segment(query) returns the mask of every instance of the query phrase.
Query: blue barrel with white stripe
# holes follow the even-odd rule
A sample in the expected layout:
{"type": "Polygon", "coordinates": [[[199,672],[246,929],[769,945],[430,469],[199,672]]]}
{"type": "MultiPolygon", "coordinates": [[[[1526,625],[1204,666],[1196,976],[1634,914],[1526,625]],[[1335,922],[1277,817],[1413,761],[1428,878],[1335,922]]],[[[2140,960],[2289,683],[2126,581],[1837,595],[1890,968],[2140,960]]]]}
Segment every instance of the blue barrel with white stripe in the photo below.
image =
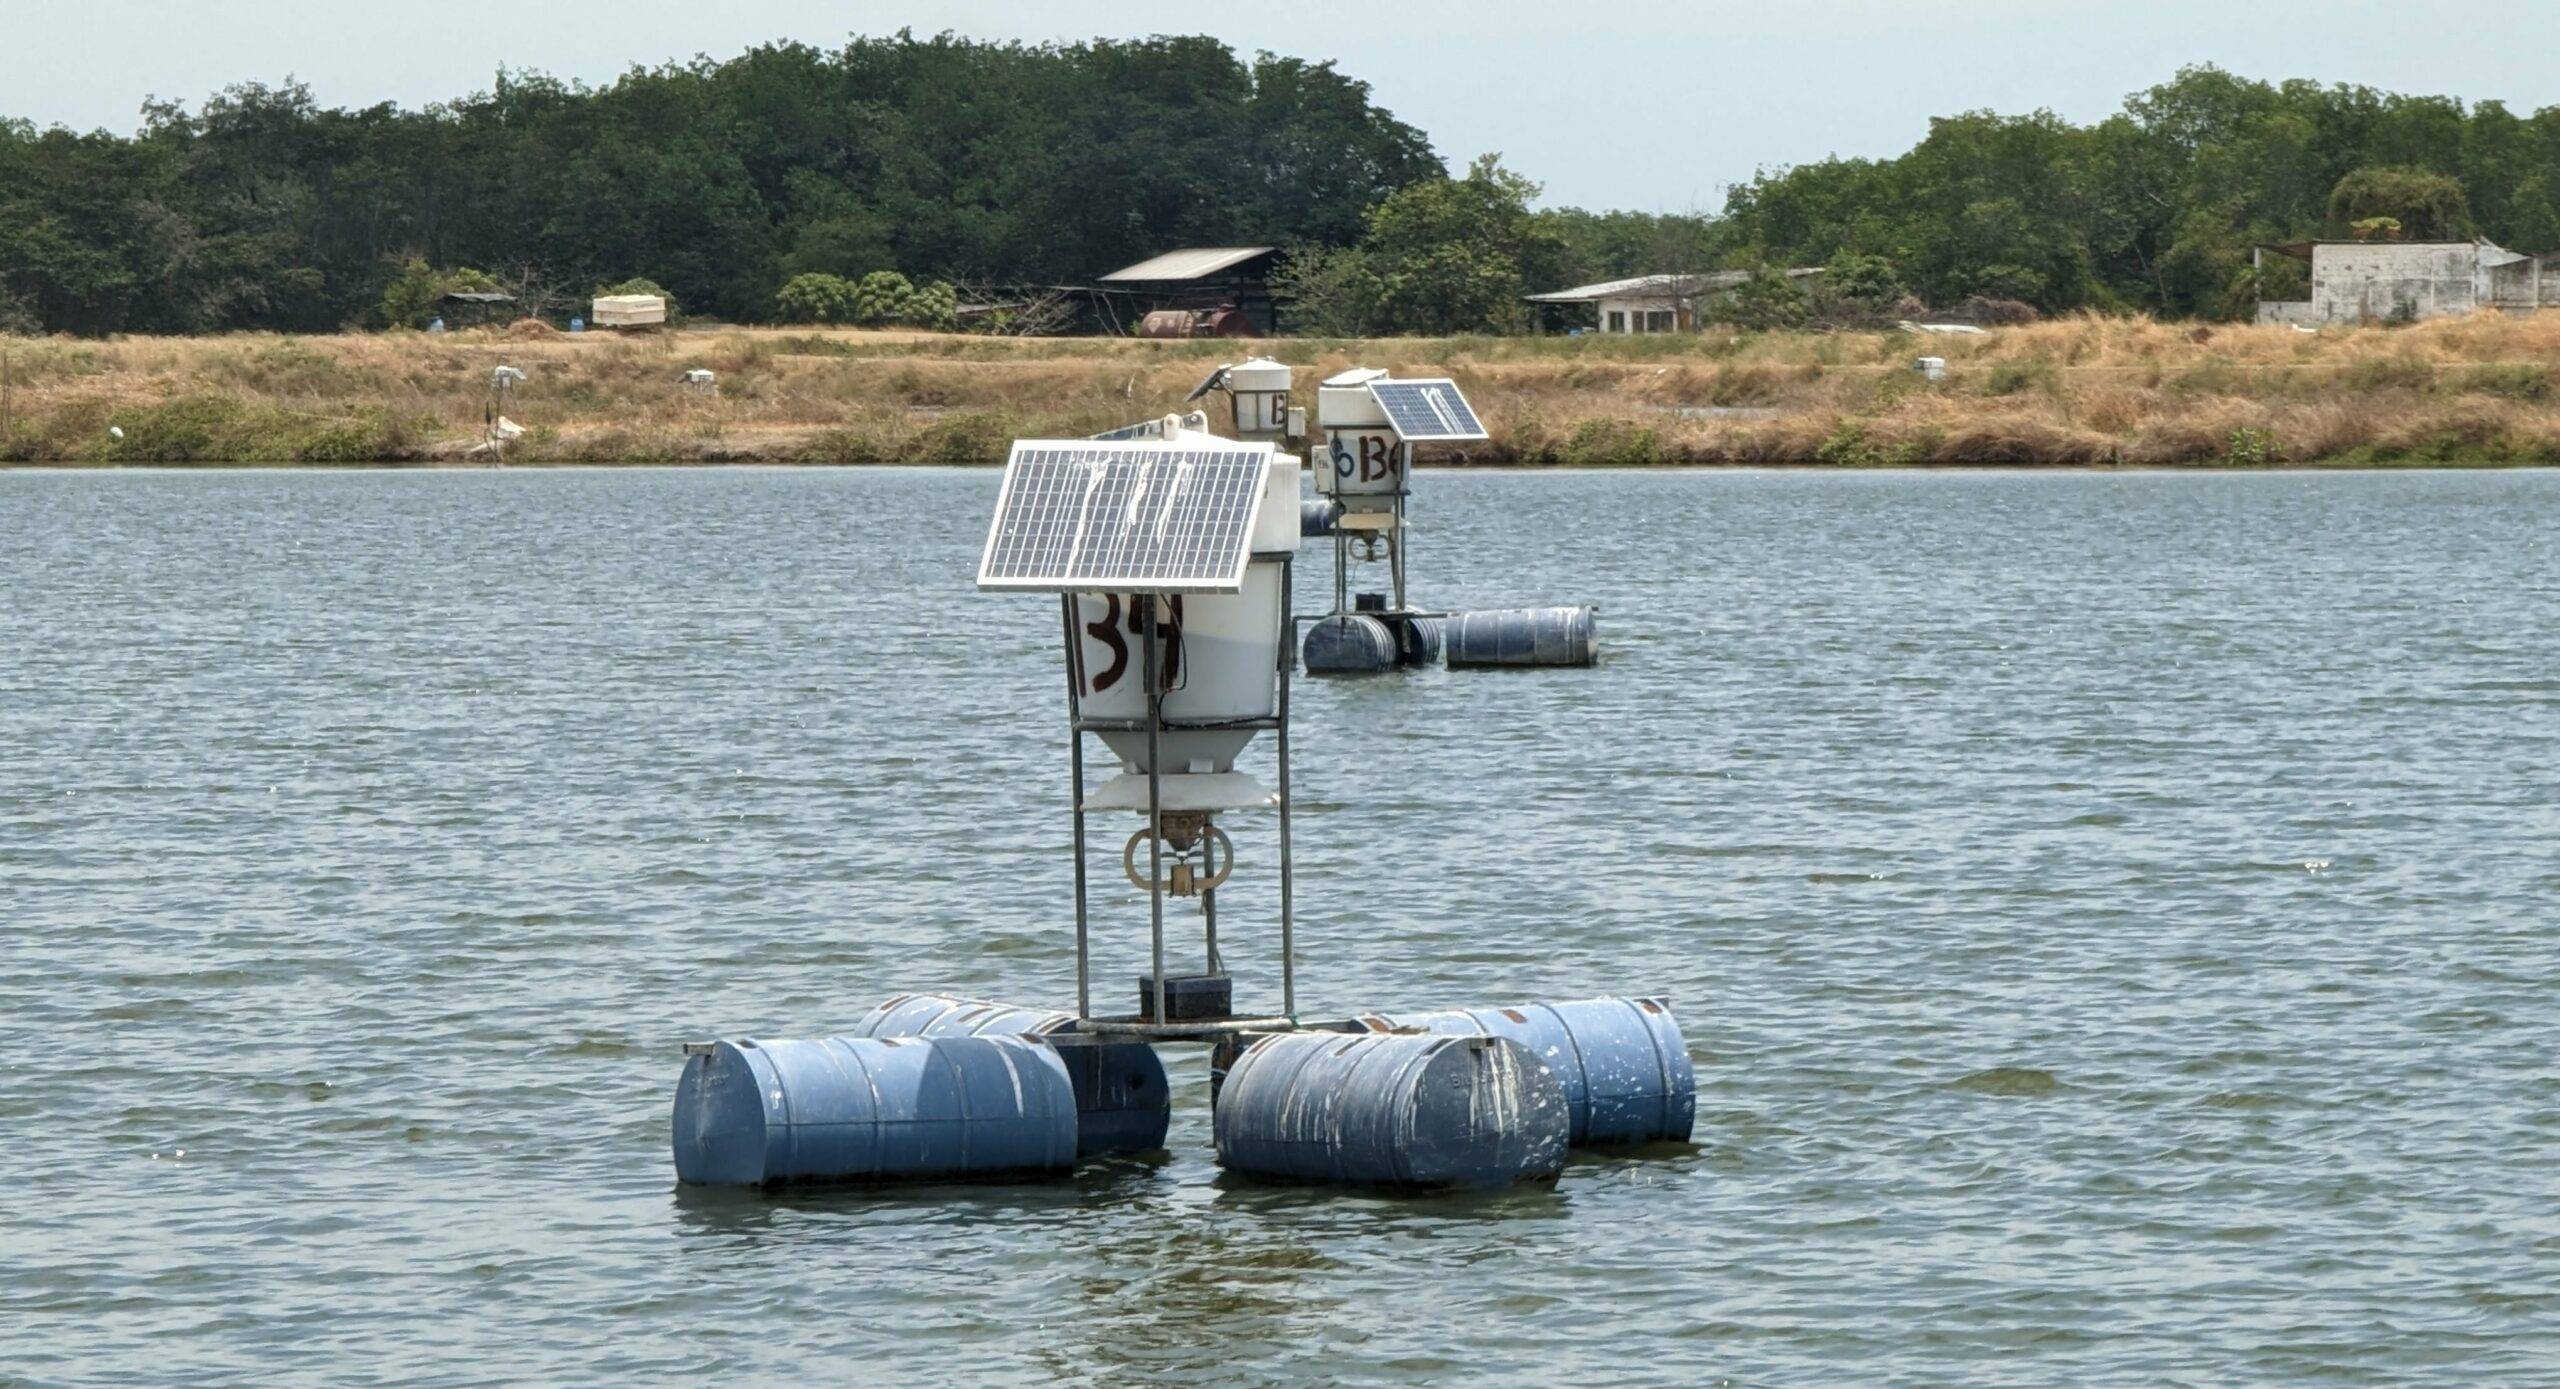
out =
{"type": "MultiPolygon", "coordinates": [[[[1079,1149],[1083,1155],[1157,1151],[1164,1147],[1170,1119],[1170,1089],[1166,1071],[1156,1049],[1142,1041],[1100,1044],[1053,1043],[1073,1086],[1079,1119],[1079,1149]]],[[[1073,1013],[931,994],[893,996],[857,1023],[850,1035],[875,1038],[1028,1035],[1048,1039],[1075,1032],[1077,1019],[1073,1013]]]]}
{"type": "Polygon", "coordinates": [[[1374,1029],[1419,1028],[1437,1034],[1503,1036],[1518,1041],[1556,1072],[1569,1106],[1573,1144],[1592,1145],[1689,1140],[1694,1126],[1695,1080],[1683,1037],[1666,1002],[1649,998],[1604,998],[1581,1001],[1363,1017],[1360,1022],[1374,1029]]]}
{"type": "Polygon", "coordinates": [[[1525,1180],[1554,1179],[1564,1164],[1571,1129],[1564,1096],[1556,1077],[1522,1045],[1503,1037],[1393,1034],[1294,1033],[1269,1036],[1253,1044],[1228,1068],[1215,1105],[1214,1130],[1220,1165],[1234,1172],[1274,1178],[1421,1189],[1498,1187],[1525,1180]]]}
{"type": "Polygon", "coordinates": [[[1077,1156],[1077,1110],[1067,1070],[1051,1047],[1024,1036],[929,1039],[738,1040],[715,1043],[688,1058],[674,1105],[673,1152],[679,1181],[695,1185],[770,1187],[800,1184],[1049,1175],[1071,1172],[1077,1156]]]}
{"type": "Polygon", "coordinates": [[[1597,664],[1596,609],[1585,605],[1454,613],[1448,620],[1446,631],[1447,664],[1453,669],[1472,667],[1585,667],[1597,664]]]}
{"type": "Polygon", "coordinates": [[[1375,617],[1356,613],[1335,613],[1309,625],[1301,653],[1308,674],[1367,674],[1395,669],[1399,661],[1398,643],[1384,622],[1375,617]]]}
{"type": "Polygon", "coordinates": [[[1333,535],[1342,509],[1341,503],[1330,497],[1302,498],[1300,531],[1302,538],[1315,538],[1333,535]]]}

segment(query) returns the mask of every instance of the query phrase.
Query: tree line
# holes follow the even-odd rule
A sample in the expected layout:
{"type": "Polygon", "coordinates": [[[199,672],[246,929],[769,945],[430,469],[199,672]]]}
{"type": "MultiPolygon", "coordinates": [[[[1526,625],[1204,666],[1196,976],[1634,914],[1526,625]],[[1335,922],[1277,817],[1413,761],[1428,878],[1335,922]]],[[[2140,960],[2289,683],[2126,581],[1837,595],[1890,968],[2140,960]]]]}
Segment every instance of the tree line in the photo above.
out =
{"type": "Polygon", "coordinates": [[[899,34],[824,50],[796,43],[631,72],[602,88],[503,72],[491,90],[420,110],[321,108],[301,86],[237,85],[193,109],[155,100],[132,137],[0,122],[0,331],[171,332],[413,325],[438,286],[498,286],[566,300],[639,279],[665,288],[693,313],[740,321],[952,323],[951,286],[1067,286],[1175,246],[1266,244],[1290,249],[1280,284],[1288,326],[1310,332],[1501,332],[1535,326],[1523,294],[1638,273],[1760,270],[1719,312],[1758,327],[1964,302],[2238,318],[2262,292],[2252,246],[2313,237],[2490,237],[2522,250],[2560,249],[2560,107],[2520,117],[2502,105],[2188,69],[2093,124],[1977,111],[1939,119],[1906,154],[1764,170],[1709,214],[1537,209],[1538,186],[1489,155],[1452,174],[1426,139],[1330,64],[1238,53],[1205,36],[1035,46],[899,34]],[[1812,280],[1776,274],[1790,265],[1828,268],[1812,280]]]}
{"type": "Polygon", "coordinates": [[[640,276],[662,284],[696,313],[750,322],[772,317],[778,291],[798,275],[860,279],[891,270],[917,282],[1075,283],[1178,244],[1332,244],[1356,235],[1362,211],[1390,191],[1443,172],[1424,135],[1375,105],[1366,86],[1325,64],[1263,54],[1247,61],[1213,39],[1176,37],[1069,45],[985,43],[899,34],[825,51],[798,43],[632,72],[600,89],[504,72],[491,90],[420,110],[322,108],[301,86],[235,86],[194,109],[153,101],[133,137],[0,123],[0,315],[22,329],[187,333],[252,328],[316,331],[380,321],[384,292],[414,263],[560,287],[569,297],[640,276]]]}

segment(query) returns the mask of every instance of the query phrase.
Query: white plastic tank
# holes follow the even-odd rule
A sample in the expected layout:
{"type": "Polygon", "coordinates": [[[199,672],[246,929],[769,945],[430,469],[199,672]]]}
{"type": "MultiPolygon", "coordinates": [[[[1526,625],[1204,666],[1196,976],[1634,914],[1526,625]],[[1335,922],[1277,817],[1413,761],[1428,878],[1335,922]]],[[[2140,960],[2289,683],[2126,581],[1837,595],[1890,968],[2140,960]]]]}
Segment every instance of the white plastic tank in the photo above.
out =
{"type": "MultiPolygon", "coordinates": [[[[1288,633],[1282,608],[1282,579],[1276,565],[1250,564],[1239,593],[1160,596],[1157,600],[1157,658],[1165,721],[1174,724],[1269,718],[1277,714],[1276,678],[1288,633]]],[[[1141,721],[1146,717],[1144,622],[1131,595],[1079,593],[1076,597],[1082,711],[1090,718],[1141,721]]],[[[1158,732],[1167,809],[1224,808],[1263,803],[1268,793],[1226,776],[1255,734],[1254,729],[1174,730],[1158,732]]],[[[1255,521],[1251,550],[1258,556],[1294,551],[1299,547],[1299,459],[1275,454],[1255,521]]],[[[1144,731],[1105,731],[1101,736],[1133,775],[1150,770],[1144,731]]],[[[1113,806],[1136,796],[1135,808],[1144,808],[1143,786],[1107,785],[1088,804],[1113,806]]]]}
{"type": "Polygon", "coordinates": [[[1389,373],[1378,369],[1354,369],[1325,380],[1318,392],[1318,424],[1326,434],[1326,465],[1320,468],[1315,485],[1318,492],[1344,497],[1390,496],[1407,490],[1408,451],[1367,388],[1369,382],[1386,379],[1389,373]]]}
{"type": "Polygon", "coordinates": [[[1234,430],[1238,439],[1249,441],[1276,441],[1286,435],[1290,418],[1289,397],[1295,374],[1288,365],[1258,356],[1226,369],[1226,383],[1232,400],[1234,430]]]}

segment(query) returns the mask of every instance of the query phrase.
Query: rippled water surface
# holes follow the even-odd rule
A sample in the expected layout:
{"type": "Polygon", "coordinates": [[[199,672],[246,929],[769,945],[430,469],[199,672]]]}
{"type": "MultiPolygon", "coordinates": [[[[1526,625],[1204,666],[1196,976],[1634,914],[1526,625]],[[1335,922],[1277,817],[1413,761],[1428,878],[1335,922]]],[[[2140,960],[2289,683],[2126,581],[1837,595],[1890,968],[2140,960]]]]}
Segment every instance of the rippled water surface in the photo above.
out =
{"type": "MultiPolygon", "coordinates": [[[[609,1381],[1960,1384],[2560,1381],[2560,475],[1424,475],[1415,588],[1457,608],[1580,599],[1604,605],[1596,671],[1423,674],[1299,687],[1300,936],[1307,1011],[1658,992],[1675,999],[1701,1076],[1696,1147],[1578,1160],[1555,1188],[1488,1199],[1388,1199],[1222,1182],[1210,1158],[1201,1061],[1181,1053],[1172,1153],[1051,1185],[761,1199],[678,1193],[666,1149],[681,1040],[825,1032],[902,989],[1072,1000],[1056,609],[971,589],[993,472],[739,472],[0,474],[0,1122],[0,1381],[609,1381]]],[[[1270,893],[1234,889],[1222,916],[1247,1002],[1268,983],[1270,893]]],[[[1123,981],[1142,959],[1144,912],[1107,893],[1103,977],[1123,981]]],[[[1246,876],[1270,861],[1262,823],[1245,822],[1246,876]]]]}

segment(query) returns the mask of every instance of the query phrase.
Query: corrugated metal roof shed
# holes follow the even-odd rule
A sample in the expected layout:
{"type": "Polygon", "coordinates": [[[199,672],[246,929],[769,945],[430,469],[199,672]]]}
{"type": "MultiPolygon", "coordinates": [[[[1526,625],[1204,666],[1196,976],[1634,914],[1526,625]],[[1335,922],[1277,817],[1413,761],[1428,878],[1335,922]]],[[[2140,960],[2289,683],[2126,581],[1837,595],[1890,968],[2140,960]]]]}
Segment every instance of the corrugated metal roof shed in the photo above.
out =
{"type": "MultiPolygon", "coordinates": [[[[1741,286],[1752,277],[1749,271],[1731,270],[1691,275],[1657,274],[1592,284],[1559,291],[1523,296],[1528,302],[1566,304],[1589,303],[1607,299],[1673,299],[1741,286]]],[[[1791,268],[1782,273],[1793,279],[1824,273],[1820,267],[1791,268]]]]}
{"type": "Polygon", "coordinates": [[[1202,279],[1273,251],[1275,247],[1226,247],[1186,249],[1165,253],[1100,277],[1105,282],[1170,282],[1202,279]]]}

